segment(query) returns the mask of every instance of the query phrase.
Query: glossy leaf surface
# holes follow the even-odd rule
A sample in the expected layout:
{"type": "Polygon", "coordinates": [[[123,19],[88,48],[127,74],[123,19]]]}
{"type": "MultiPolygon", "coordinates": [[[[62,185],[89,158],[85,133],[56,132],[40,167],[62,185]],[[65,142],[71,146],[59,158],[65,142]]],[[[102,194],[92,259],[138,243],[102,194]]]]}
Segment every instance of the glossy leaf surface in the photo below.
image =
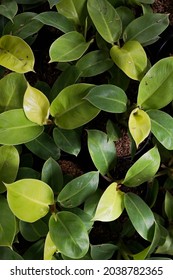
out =
{"type": "Polygon", "coordinates": [[[52,260],[52,258],[54,254],[57,250],[57,249],[50,236],[50,235],[49,231],[48,234],[47,234],[44,246],[44,260],[52,260]]]}
{"type": "Polygon", "coordinates": [[[155,175],[159,168],[160,164],[160,155],[158,151],[157,147],[155,147],[151,149],[139,158],[130,168],[127,172],[125,178],[123,182],[123,184],[130,187],[134,187],[138,186],[147,181],[148,181],[155,175]]]}
{"type": "Polygon", "coordinates": [[[86,200],[86,198],[93,194],[96,190],[98,186],[99,178],[99,173],[95,171],[91,171],[91,172],[86,173],[74,179],[68,183],[67,184],[61,191],[58,196],[58,201],[61,205],[62,206],[66,208],[73,208],[80,205],[81,204],[86,200]]]}
{"type": "Polygon", "coordinates": [[[34,63],[35,62],[34,55],[31,49],[27,43],[22,39],[16,36],[9,35],[5,35],[0,38],[0,65],[13,71],[20,73],[25,73],[31,71],[33,71],[34,63]]]}
{"type": "Polygon", "coordinates": [[[66,211],[61,211],[56,214],[56,217],[55,215],[50,218],[49,227],[50,232],[50,236],[52,240],[56,246],[59,252],[60,252],[66,256],[75,259],[79,259],[83,257],[87,252],[89,248],[89,240],[87,231],[81,219],[76,215],[70,212],[66,211]],[[62,235],[63,237],[63,243],[62,240],[62,235]]]}
{"type": "Polygon", "coordinates": [[[121,113],[125,111],[126,111],[127,97],[124,91],[120,88],[114,85],[98,85],[100,86],[96,86],[89,91],[85,98],[87,100],[96,107],[100,109],[101,110],[112,113],[121,113]]]}
{"type": "Polygon", "coordinates": [[[129,119],[129,124],[128,124],[130,132],[136,144],[136,145],[138,149],[139,144],[143,142],[148,136],[151,130],[151,122],[149,117],[147,113],[144,111],[138,108],[135,108],[131,113],[129,119]]]}
{"type": "Polygon", "coordinates": [[[155,221],[154,216],[151,210],[148,206],[140,197],[135,194],[131,193],[128,193],[124,195],[124,202],[125,208],[132,223],[137,232],[145,239],[151,241],[153,236],[154,230],[153,226],[154,228],[155,221]]]}
{"type": "Polygon", "coordinates": [[[124,193],[121,191],[117,189],[117,183],[112,183],[112,184],[108,186],[106,190],[105,190],[98,203],[96,211],[94,216],[92,220],[97,221],[107,222],[112,221],[118,218],[122,213],[124,209],[124,193]]]}
{"type": "Polygon", "coordinates": [[[19,222],[19,226],[20,232],[25,239],[30,242],[34,242],[46,236],[48,231],[48,227],[46,223],[41,219],[39,219],[39,220],[33,223],[30,223],[22,221],[19,222]]]}
{"type": "Polygon", "coordinates": [[[114,253],[117,249],[118,247],[116,245],[109,243],[104,243],[106,244],[92,245],[91,248],[91,256],[93,260],[107,260],[111,258],[114,253]]]}
{"type": "Polygon", "coordinates": [[[90,155],[94,164],[98,170],[102,175],[104,175],[114,166],[116,159],[116,152],[115,145],[113,141],[108,141],[107,136],[108,135],[103,132],[98,130],[88,130],[88,147],[90,155]]]}
{"type": "Polygon", "coordinates": [[[24,179],[15,182],[11,184],[5,184],[7,189],[7,200],[10,208],[16,217],[17,217],[21,220],[28,222],[34,222],[43,217],[48,213],[49,209],[49,205],[51,205],[54,203],[54,199],[53,192],[49,186],[45,183],[39,180],[33,179],[24,179]]]}
{"type": "Polygon", "coordinates": [[[43,127],[40,126],[28,120],[25,115],[23,109],[15,109],[13,110],[7,111],[1,114],[0,115],[0,144],[11,145],[16,145],[28,142],[38,137],[43,131],[43,127]]]}

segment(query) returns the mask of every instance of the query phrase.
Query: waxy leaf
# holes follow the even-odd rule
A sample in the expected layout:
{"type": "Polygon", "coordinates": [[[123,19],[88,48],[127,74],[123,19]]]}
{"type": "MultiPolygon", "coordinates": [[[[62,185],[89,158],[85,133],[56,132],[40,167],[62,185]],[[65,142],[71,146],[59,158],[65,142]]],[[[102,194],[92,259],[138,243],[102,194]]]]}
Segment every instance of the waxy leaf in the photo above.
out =
{"type": "Polygon", "coordinates": [[[25,115],[23,109],[16,109],[8,111],[7,111],[1,114],[0,115],[0,144],[11,145],[16,145],[28,142],[36,138],[42,133],[44,128],[28,120],[25,115]]]}
{"type": "Polygon", "coordinates": [[[114,252],[119,248],[115,245],[110,243],[104,243],[106,244],[92,245],[91,246],[91,256],[93,260],[106,260],[110,259],[113,256],[114,252]]]}
{"type": "Polygon", "coordinates": [[[113,141],[108,140],[107,134],[101,131],[97,130],[88,130],[88,147],[90,155],[94,164],[98,170],[102,175],[104,175],[109,172],[110,169],[115,165],[116,159],[116,152],[115,145],[113,141]]]}
{"type": "Polygon", "coordinates": [[[124,209],[124,193],[118,189],[118,187],[117,183],[111,183],[113,184],[109,185],[107,189],[105,190],[98,203],[95,214],[92,220],[96,221],[96,220],[104,222],[107,222],[112,221],[118,218],[122,213],[124,209]]]}
{"type": "Polygon", "coordinates": [[[63,207],[68,208],[73,208],[80,205],[81,204],[91,195],[95,192],[98,186],[99,178],[99,173],[95,171],[91,171],[74,179],[68,183],[67,184],[61,191],[58,196],[57,200],[63,207]]]}
{"type": "Polygon", "coordinates": [[[39,220],[33,223],[31,223],[25,222],[20,220],[19,222],[19,226],[20,232],[25,239],[26,240],[30,242],[34,242],[46,236],[48,231],[48,227],[47,223],[44,222],[43,219],[39,219],[39,220]]]}
{"type": "Polygon", "coordinates": [[[17,227],[16,223],[16,219],[12,212],[11,211],[8,205],[6,198],[5,198],[2,196],[0,196],[0,247],[3,246],[13,247],[12,246],[16,233],[16,227],[17,227]]]}
{"type": "Polygon", "coordinates": [[[4,247],[0,247],[0,260],[7,260],[5,261],[10,260],[23,260],[23,259],[20,255],[10,248],[8,247],[2,246],[4,247]]]}
{"type": "Polygon", "coordinates": [[[173,220],[173,215],[172,211],[173,207],[173,197],[169,191],[166,191],[165,199],[164,204],[164,208],[166,215],[168,218],[169,222],[172,222],[173,220]]]}
{"type": "Polygon", "coordinates": [[[172,83],[173,67],[173,57],[169,57],[160,60],[147,72],[141,81],[139,87],[137,102],[138,105],[144,109],[159,109],[164,107],[170,103],[173,99],[172,83]],[[163,96],[163,92],[164,94],[164,99],[163,96]]]}
{"type": "Polygon", "coordinates": [[[139,144],[143,142],[143,140],[147,138],[151,130],[151,122],[149,117],[147,113],[142,110],[138,108],[135,108],[131,113],[129,119],[129,129],[132,136],[136,144],[136,145],[138,149],[139,144]]]}
{"type": "Polygon", "coordinates": [[[26,79],[25,79],[24,75],[16,73],[11,73],[7,75],[0,80],[0,97],[1,95],[0,102],[0,113],[5,111],[14,109],[23,108],[23,98],[27,85],[26,79]]]}
{"type": "Polygon", "coordinates": [[[137,80],[141,80],[141,78],[147,66],[147,57],[145,52],[143,48],[139,42],[137,41],[128,41],[120,48],[119,46],[115,45],[111,48],[110,53],[111,57],[114,62],[126,75],[132,79],[137,80]]]}
{"type": "Polygon", "coordinates": [[[6,191],[6,187],[5,187],[4,183],[12,183],[16,178],[19,166],[19,154],[16,148],[12,146],[1,146],[0,149],[0,193],[6,191]]]}
{"type": "Polygon", "coordinates": [[[145,182],[150,180],[155,175],[159,168],[160,164],[160,155],[158,151],[157,147],[154,147],[151,149],[139,158],[130,168],[127,172],[125,178],[123,182],[124,185],[131,187],[135,187],[140,185],[145,182]]]}
{"type": "Polygon", "coordinates": [[[149,207],[138,195],[132,193],[128,193],[124,195],[124,205],[130,219],[134,227],[139,234],[145,239],[151,241],[153,237],[154,231],[155,219],[153,213],[149,207]]]}
{"type": "Polygon", "coordinates": [[[49,115],[49,110],[50,104],[46,96],[39,90],[33,87],[28,84],[24,97],[23,104],[23,108],[27,118],[31,121],[41,125],[47,124],[49,115]]]}
{"type": "Polygon", "coordinates": [[[85,39],[82,34],[77,32],[78,31],[71,31],[61,36],[53,42],[51,46],[49,51],[50,57],[51,58],[50,62],[64,62],[73,61],[79,59],[85,52],[88,48],[92,41],[88,42],[85,41],[85,39]]]}
{"type": "Polygon", "coordinates": [[[17,12],[18,8],[16,1],[12,0],[3,0],[1,1],[0,10],[0,14],[4,16],[12,21],[13,21],[13,18],[17,12]]]}
{"type": "Polygon", "coordinates": [[[99,33],[103,38],[103,39],[109,43],[113,44],[118,41],[121,35],[122,29],[122,24],[119,16],[115,8],[106,0],[98,1],[100,0],[88,0],[87,3],[87,8],[90,16],[96,28],[99,33]]]}
{"type": "Polygon", "coordinates": [[[62,90],[54,100],[51,104],[50,111],[51,115],[56,118],[55,119],[55,124],[61,128],[68,129],[73,129],[81,126],[85,124],[97,116],[100,111],[100,110],[91,104],[86,100],[84,98],[93,85],[89,84],[84,84],[80,83],[82,84],[75,84],[67,87],[62,90]]]}
{"type": "Polygon", "coordinates": [[[61,211],[51,217],[49,223],[50,236],[53,242],[56,246],[59,252],[70,258],[75,259],[79,259],[83,257],[87,252],[89,248],[89,240],[87,231],[85,226],[81,219],[76,215],[70,212],[65,211],[61,211]],[[63,243],[62,240],[62,236],[63,238],[63,243]]]}
{"type": "Polygon", "coordinates": [[[57,250],[57,249],[50,236],[50,235],[49,231],[46,237],[44,248],[44,260],[52,260],[54,254],[57,250]]]}
{"type": "Polygon", "coordinates": [[[168,114],[167,113],[160,110],[150,110],[146,112],[149,116],[151,120],[151,131],[157,139],[165,148],[169,150],[173,150],[173,136],[172,138],[173,132],[173,118],[168,114]]]}
{"type": "Polygon", "coordinates": [[[10,208],[16,217],[17,217],[21,220],[28,222],[34,222],[45,216],[49,211],[49,205],[52,205],[54,202],[54,195],[52,189],[45,183],[39,180],[33,179],[24,179],[15,182],[11,184],[5,184],[7,189],[7,200],[10,208]]]}
{"type": "Polygon", "coordinates": [[[121,113],[125,111],[126,111],[127,97],[124,91],[120,88],[114,85],[99,85],[101,86],[96,86],[89,91],[85,98],[87,100],[92,104],[98,108],[107,112],[116,113],[121,113]]]}
{"type": "Polygon", "coordinates": [[[0,38],[0,65],[4,66],[4,67],[16,72],[21,73],[25,73],[31,71],[33,71],[34,63],[35,62],[34,55],[31,49],[27,43],[22,39],[16,36],[9,35],[5,35],[0,38]]]}

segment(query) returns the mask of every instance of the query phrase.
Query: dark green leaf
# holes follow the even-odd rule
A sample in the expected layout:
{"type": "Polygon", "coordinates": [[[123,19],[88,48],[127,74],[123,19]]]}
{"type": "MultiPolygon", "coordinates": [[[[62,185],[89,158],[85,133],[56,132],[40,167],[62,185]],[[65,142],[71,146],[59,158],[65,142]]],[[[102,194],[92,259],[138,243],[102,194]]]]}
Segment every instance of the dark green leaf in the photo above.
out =
{"type": "Polygon", "coordinates": [[[23,258],[17,253],[10,248],[6,247],[0,247],[0,260],[6,260],[4,261],[11,260],[23,260],[23,258]]]}
{"type": "Polygon", "coordinates": [[[173,211],[172,213],[173,205],[173,197],[170,192],[166,191],[165,199],[164,204],[164,209],[167,217],[170,223],[171,222],[173,221],[173,211]]]}
{"type": "Polygon", "coordinates": [[[20,232],[24,238],[28,241],[33,242],[38,240],[43,237],[45,237],[48,231],[48,227],[46,223],[42,220],[41,219],[33,223],[29,223],[22,221],[19,222],[19,226],[20,232]]]}
{"type": "Polygon", "coordinates": [[[1,1],[0,10],[0,14],[6,17],[12,21],[13,21],[13,19],[17,12],[18,8],[18,7],[15,0],[3,0],[1,1]]]}
{"type": "Polygon", "coordinates": [[[110,243],[105,244],[93,245],[91,247],[91,256],[93,260],[106,260],[110,259],[113,256],[114,252],[119,248],[115,245],[110,243]]]}

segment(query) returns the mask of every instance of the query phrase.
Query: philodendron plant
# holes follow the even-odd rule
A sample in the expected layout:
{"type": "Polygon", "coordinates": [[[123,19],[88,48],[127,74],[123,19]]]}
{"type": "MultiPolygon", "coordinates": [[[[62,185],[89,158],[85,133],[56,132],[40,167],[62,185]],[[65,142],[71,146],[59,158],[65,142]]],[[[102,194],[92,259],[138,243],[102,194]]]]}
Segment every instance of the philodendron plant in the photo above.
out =
{"type": "Polygon", "coordinates": [[[150,0],[134,1],[82,0],[40,1],[10,0],[1,2],[0,11],[3,17],[1,23],[0,54],[1,75],[0,86],[0,234],[0,255],[2,259],[108,259],[112,258],[123,259],[145,259],[162,254],[173,255],[172,209],[173,205],[172,186],[172,177],[173,123],[171,103],[173,99],[172,87],[173,57],[162,59],[152,66],[144,48],[156,41],[169,24],[168,15],[153,14],[150,6],[154,1],[150,0]],[[49,47],[50,65],[56,64],[59,75],[53,85],[42,83],[33,84],[28,72],[34,71],[37,55],[34,51],[33,42],[39,44],[36,39],[43,25],[50,26],[61,34],[49,47]],[[118,138],[116,121],[124,118],[136,148],[150,135],[152,139],[150,148],[133,163],[123,178],[117,181],[112,172],[117,168],[117,158],[115,143],[118,138]],[[81,151],[81,138],[87,133],[88,151],[95,168],[75,178],[68,178],[64,175],[58,162],[62,154],[78,157],[81,151]],[[112,235],[106,242],[93,244],[91,240],[92,230],[98,222],[106,222],[112,235]],[[86,126],[103,112],[111,116],[107,121],[106,130],[101,131],[96,127],[91,129],[86,126]],[[137,102],[132,102],[128,93],[130,86],[130,80],[135,80],[139,88],[134,94],[137,102]],[[46,1],[52,8],[38,14],[33,11],[35,5],[40,7],[46,1]],[[20,243],[21,236],[26,242],[27,249],[21,252],[20,243]],[[138,17],[134,11],[137,6],[141,13],[138,17]],[[142,187],[145,191],[140,195],[137,190],[142,187]],[[160,197],[160,190],[162,195],[158,210],[158,201],[160,197]],[[106,179],[103,187],[102,177],[106,179]]]}

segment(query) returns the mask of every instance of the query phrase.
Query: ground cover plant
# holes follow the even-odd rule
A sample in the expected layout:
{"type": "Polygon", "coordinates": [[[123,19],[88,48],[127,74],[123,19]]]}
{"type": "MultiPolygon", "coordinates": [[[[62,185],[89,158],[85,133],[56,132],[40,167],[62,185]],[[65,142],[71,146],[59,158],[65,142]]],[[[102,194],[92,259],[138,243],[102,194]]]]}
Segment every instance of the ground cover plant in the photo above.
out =
{"type": "Polygon", "coordinates": [[[172,160],[173,142],[172,138],[173,128],[172,105],[173,96],[172,89],[173,58],[169,56],[152,63],[152,47],[169,25],[169,15],[153,12],[152,6],[153,0],[129,1],[101,0],[35,0],[2,0],[0,6],[0,66],[0,250],[0,259],[41,259],[48,260],[55,259],[132,259],[173,258],[173,222],[172,160]]]}

